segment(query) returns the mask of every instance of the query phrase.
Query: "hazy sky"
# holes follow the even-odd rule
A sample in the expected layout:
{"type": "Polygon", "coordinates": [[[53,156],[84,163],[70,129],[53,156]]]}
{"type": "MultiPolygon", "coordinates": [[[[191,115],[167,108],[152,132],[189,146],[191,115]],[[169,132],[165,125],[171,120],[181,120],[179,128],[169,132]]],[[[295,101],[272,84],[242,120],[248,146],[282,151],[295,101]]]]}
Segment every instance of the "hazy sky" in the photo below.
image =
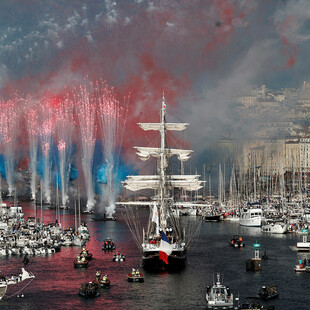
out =
{"type": "MultiPolygon", "coordinates": [[[[1,0],[0,5],[0,77],[1,97],[5,98],[16,90],[21,93],[30,93],[39,99],[47,91],[57,94],[63,93],[65,86],[69,88],[81,83],[86,76],[91,80],[103,78],[122,95],[131,94],[128,135],[134,135],[134,124],[138,121],[156,121],[163,89],[167,98],[168,112],[191,124],[191,145],[200,153],[207,144],[219,136],[222,128],[229,129],[238,119],[230,114],[231,92],[257,84],[266,84],[268,88],[301,87],[303,80],[309,80],[310,20],[310,1],[306,0],[161,0],[156,1],[136,0],[94,0],[88,1],[70,0],[1,0]]],[[[128,146],[135,140],[128,138],[128,146]]]]}

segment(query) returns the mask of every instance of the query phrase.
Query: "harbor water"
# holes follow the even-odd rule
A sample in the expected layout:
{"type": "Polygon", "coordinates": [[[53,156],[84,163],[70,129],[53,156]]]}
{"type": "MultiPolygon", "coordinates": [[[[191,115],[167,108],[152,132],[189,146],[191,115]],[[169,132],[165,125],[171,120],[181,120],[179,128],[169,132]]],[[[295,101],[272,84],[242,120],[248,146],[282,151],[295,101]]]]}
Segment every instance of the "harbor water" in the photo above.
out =
{"type": "MultiPolygon", "coordinates": [[[[239,296],[240,301],[250,297],[256,297],[261,285],[276,285],[280,294],[279,298],[261,303],[265,305],[274,305],[277,310],[303,310],[310,309],[310,273],[295,273],[294,268],[300,255],[289,248],[303,238],[299,235],[268,235],[261,233],[259,228],[240,227],[238,223],[222,222],[202,222],[199,237],[191,245],[188,251],[186,267],[183,271],[176,273],[144,273],[141,263],[141,255],[122,216],[124,209],[120,208],[116,212],[117,221],[92,221],[92,215],[82,215],[82,220],[86,221],[91,235],[86,247],[94,256],[87,269],[74,269],[73,260],[80,251],[79,247],[62,247],[61,252],[45,256],[30,256],[30,263],[24,267],[35,274],[35,278],[23,291],[24,298],[15,296],[14,285],[9,286],[6,296],[0,303],[0,310],[11,309],[110,309],[206,309],[205,293],[207,285],[212,285],[215,275],[219,272],[223,278],[224,284],[229,286],[235,297],[239,296]],[[93,299],[86,299],[77,295],[81,283],[93,281],[98,268],[111,279],[111,288],[100,290],[100,296],[93,299]],[[262,270],[255,272],[246,271],[246,261],[254,256],[253,244],[257,242],[261,244],[261,254],[266,251],[268,259],[262,259],[262,270]],[[112,262],[114,252],[105,252],[101,249],[104,239],[110,237],[116,244],[117,250],[126,256],[125,262],[112,262]],[[145,276],[145,283],[128,283],[127,274],[132,268],[138,268],[145,276]],[[241,234],[246,246],[240,249],[231,247],[228,242],[234,234],[241,234]]],[[[13,274],[21,272],[23,257],[12,256],[0,259],[0,271],[5,274],[13,274]]],[[[55,221],[55,212],[43,207],[43,219],[45,223],[55,221]]],[[[31,203],[22,203],[25,218],[35,215],[31,203]]],[[[65,226],[74,226],[74,215],[68,212],[65,217],[65,226]]],[[[141,207],[141,224],[147,221],[148,215],[147,208],[141,207]]],[[[201,217],[182,217],[184,221],[200,221],[201,217]]]]}

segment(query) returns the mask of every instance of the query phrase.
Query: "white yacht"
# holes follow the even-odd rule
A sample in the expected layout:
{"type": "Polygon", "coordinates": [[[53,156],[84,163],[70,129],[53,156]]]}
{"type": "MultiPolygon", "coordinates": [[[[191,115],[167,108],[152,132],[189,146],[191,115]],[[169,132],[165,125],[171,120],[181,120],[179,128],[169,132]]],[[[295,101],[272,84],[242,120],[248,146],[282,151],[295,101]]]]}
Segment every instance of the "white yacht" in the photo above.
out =
{"type": "Polygon", "coordinates": [[[217,281],[211,286],[207,286],[206,298],[207,306],[210,309],[233,309],[234,304],[233,295],[230,291],[229,287],[226,286],[221,283],[220,279],[220,275],[221,274],[217,273],[217,281]]]}
{"type": "Polygon", "coordinates": [[[256,227],[260,227],[262,225],[263,213],[262,209],[260,208],[243,208],[242,210],[241,208],[240,215],[239,224],[242,226],[256,227]]]}
{"type": "Polygon", "coordinates": [[[279,234],[283,234],[287,232],[287,224],[283,221],[266,220],[262,225],[261,231],[266,233],[279,234]]]}

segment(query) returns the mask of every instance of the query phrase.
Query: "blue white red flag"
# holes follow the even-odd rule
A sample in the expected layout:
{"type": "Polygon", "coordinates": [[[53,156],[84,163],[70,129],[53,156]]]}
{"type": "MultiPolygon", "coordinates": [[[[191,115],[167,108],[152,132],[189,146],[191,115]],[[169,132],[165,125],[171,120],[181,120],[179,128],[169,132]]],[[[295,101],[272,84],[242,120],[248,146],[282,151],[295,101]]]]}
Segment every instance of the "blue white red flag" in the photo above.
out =
{"type": "Polygon", "coordinates": [[[163,108],[166,109],[166,104],[164,94],[164,92],[163,91],[162,105],[163,108]]]}
{"type": "Polygon", "coordinates": [[[161,239],[159,249],[159,259],[163,260],[167,265],[168,263],[168,257],[172,252],[172,247],[167,236],[166,235],[162,230],[161,233],[161,239]]]}

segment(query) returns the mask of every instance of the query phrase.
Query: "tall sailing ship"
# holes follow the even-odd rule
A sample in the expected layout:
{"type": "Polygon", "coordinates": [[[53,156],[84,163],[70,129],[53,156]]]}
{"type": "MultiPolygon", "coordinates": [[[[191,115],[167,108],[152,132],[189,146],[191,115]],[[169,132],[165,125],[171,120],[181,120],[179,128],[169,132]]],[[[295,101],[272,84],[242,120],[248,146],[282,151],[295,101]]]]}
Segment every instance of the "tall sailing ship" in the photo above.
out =
{"type": "MultiPolygon", "coordinates": [[[[149,189],[154,190],[154,195],[151,201],[142,204],[149,204],[151,213],[149,220],[147,230],[143,230],[142,243],[140,247],[142,251],[142,259],[144,268],[155,270],[157,269],[174,270],[180,269],[185,266],[186,254],[188,246],[193,236],[198,230],[192,229],[187,231],[182,225],[180,218],[173,213],[173,209],[181,205],[174,201],[174,192],[176,187],[180,191],[196,191],[203,187],[202,183],[199,179],[200,175],[175,175],[170,173],[169,165],[171,157],[176,156],[181,163],[181,167],[190,157],[191,150],[176,149],[168,147],[166,136],[167,131],[184,131],[189,124],[187,123],[166,123],[166,104],[164,94],[163,96],[159,123],[137,123],[145,131],[159,131],[160,137],[160,147],[135,147],[137,153],[141,160],[148,160],[151,156],[156,159],[157,174],[153,175],[136,175],[130,176],[123,182],[123,186],[130,191],[137,191],[145,189],[149,189]]],[[[135,204],[135,202],[128,202],[127,204],[135,204]]],[[[196,226],[201,225],[197,221],[196,226]]]]}

